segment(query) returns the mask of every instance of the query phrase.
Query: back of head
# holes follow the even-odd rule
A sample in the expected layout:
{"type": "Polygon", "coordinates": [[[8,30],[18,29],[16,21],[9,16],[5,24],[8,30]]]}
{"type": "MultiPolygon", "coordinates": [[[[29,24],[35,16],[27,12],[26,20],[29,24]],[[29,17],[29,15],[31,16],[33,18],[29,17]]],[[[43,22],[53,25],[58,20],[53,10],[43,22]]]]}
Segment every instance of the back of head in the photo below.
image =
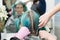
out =
{"type": "Polygon", "coordinates": [[[21,40],[16,37],[13,37],[9,39],[12,40],[21,40]]]}

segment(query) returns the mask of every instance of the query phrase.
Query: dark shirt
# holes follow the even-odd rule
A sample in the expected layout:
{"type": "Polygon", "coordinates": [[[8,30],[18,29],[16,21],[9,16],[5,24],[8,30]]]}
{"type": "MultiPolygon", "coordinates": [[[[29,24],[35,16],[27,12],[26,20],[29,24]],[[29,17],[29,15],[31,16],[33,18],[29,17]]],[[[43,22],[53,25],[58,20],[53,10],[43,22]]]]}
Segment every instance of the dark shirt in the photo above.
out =
{"type": "Polygon", "coordinates": [[[45,0],[39,0],[39,3],[37,5],[36,2],[32,5],[31,9],[38,13],[40,15],[44,14],[46,10],[46,4],[45,0]]]}
{"type": "Polygon", "coordinates": [[[38,6],[39,10],[41,10],[44,14],[46,10],[46,4],[45,0],[39,0],[39,2],[38,6]]]}

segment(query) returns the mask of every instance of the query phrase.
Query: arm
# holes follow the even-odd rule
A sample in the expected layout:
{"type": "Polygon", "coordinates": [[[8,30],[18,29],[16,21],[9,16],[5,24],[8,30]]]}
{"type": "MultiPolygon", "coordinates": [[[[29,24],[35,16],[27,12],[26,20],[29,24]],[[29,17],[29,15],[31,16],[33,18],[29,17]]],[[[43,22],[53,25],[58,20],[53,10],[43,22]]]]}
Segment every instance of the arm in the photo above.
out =
{"type": "Polygon", "coordinates": [[[39,22],[40,22],[39,26],[42,27],[46,25],[49,20],[56,12],[60,11],[60,3],[58,4],[49,12],[44,14],[45,15],[40,16],[40,17],[39,20],[40,18],[39,22]]]}
{"type": "Polygon", "coordinates": [[[53,10],[48,13],[49,17],[52,17],[56,12],[60,11],[60,3],[58,4],[52,9],[53,10]]]}
{"type": "Polygon", "coordinates": [[[51,34],[44,30],[40,30],[42,31],[39,31],[39,36],[42,38],[44,38],[48,40],[57,40],[57,37],[56,36],[51,34]]]}

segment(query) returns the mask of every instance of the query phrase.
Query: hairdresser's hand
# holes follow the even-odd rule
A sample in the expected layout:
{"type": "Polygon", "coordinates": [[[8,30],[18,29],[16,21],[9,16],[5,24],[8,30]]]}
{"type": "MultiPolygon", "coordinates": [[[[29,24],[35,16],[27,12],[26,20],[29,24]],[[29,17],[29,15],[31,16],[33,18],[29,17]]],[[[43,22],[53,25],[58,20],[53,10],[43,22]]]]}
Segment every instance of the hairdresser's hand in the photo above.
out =
{"type": "Polygon", "coordinates": [[[42,30],[43,31],[39,31],[39,36],[42,38],[44,38],[48,40],[56,40],[57,39],[56,36],[55,36],[51,34],[46,31],[42,30]]]}
{"type": "Polygon", "coordinates": [[[38,25],[40,28],[46,25],[50,18],[48,14],[49,13],[47,13],[43,14],[42,16],[40,16],[39,20],[40,24],[38,25]]]}

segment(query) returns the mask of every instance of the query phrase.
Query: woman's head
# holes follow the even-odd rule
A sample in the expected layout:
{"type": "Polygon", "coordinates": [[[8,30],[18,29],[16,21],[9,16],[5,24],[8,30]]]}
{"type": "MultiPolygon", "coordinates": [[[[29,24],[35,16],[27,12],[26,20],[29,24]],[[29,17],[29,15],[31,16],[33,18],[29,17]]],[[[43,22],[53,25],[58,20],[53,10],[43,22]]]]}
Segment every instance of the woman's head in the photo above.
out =
{"type": "Polygon", "coordinates": [[[16,37],[13,37],[9,39],[12,40],[21,40],[16,37]]]}
{"type": "Polygon", "coordinates": [[[19,3],[20,4],[17,4],[14,8],[14,9],[17,13],[21,13],[25,10],[23,10],[23,5],[19,3]]]}
{"type": "Polygon", "coordinates": [[[23,12],[27,11],[27,8],[24,3],[20,2],[16,3],[13,5],[13,13],[16,12],[19,14],[23,12]]]}

